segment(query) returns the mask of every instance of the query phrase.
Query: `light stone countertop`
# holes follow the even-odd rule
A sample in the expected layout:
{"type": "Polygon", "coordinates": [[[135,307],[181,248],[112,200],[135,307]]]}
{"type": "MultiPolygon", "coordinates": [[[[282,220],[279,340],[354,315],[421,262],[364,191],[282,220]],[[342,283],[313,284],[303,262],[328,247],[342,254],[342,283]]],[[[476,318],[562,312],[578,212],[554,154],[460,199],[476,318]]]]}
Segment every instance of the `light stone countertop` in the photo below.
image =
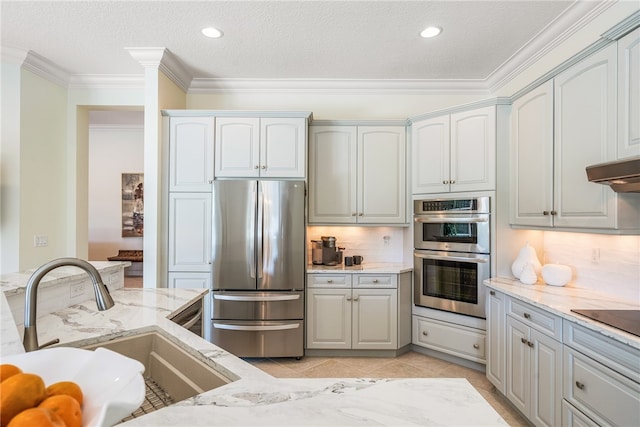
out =
{"type": "MultiPolygon", "coordinates": [[[[142,332],[157,331],[179,345],[183,349],[235,381],[231,383],[128,422],[122,425],[151,426],[169,425],[174,426],[372,426],[430,425],[453,426],[506,426],[506,423],[466,379],[277,379],[172,322],[166,317],[185,307],[207,291],[202,289],[121,289],[111,292],[116,304],[111,310],[99,312],[93,299],[38,318],[39,341],[44,342],[59,337],[62,345],[79,347],[118,337],[134,335],[142,332]]],[[[2,336],[0,340],[0,354],[6,355],[23,352],[20,336],[17,332],[5,296],[1,294],[2,336]]]]}
{"type": "Polygon", "coordinates": [[[370,263],[364,262],[361,264],[347,267],[343,264],[335,266],[318,265],[308,264],[306,271],[308,273],[331,273],[335,272],[355,274],[359,273],[364,274],[399,274],[413,270],[413,265],[401,263],[370,263]]]}
{"type": "Polygon", "coordinates": [[[636,349],[640,349],[640,337],[609,326],[572,312],[571,309],[607,309],[640,310],[640,301],[621,301],[609,295],[583,289],[576,288],[570,285],[560,287],[548,285],[539,282],[532,285],[522,284],[518,279],[502,278],[493,278],[484,282],[487,287],[504,293],[517,299],[550,312],[572,322],[576,323],[636,349]]]}

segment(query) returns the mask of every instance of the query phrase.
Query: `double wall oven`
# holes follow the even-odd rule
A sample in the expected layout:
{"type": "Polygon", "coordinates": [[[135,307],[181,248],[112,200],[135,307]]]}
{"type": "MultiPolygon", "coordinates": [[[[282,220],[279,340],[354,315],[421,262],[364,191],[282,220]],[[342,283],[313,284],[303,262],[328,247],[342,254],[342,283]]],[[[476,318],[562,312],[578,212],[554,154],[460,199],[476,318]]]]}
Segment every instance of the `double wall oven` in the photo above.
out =
{"type": "Polygon", "coordinates": [[[485,317],[484,288],[483,281],[490,277],[490,248],[491,242],[490,197],[478,197],[474,198],[414,200],[414,301],[416,305],[483,318],[485,317]]]}

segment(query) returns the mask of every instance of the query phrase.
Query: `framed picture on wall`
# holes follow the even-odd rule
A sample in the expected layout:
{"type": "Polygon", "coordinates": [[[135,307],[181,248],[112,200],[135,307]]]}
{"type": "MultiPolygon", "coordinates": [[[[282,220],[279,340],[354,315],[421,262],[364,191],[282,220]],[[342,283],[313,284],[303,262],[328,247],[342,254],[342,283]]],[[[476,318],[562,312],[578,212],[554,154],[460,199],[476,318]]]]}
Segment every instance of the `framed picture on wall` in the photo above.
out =
{"type": "Polygon", "coordinates": [[[144,229],[144,198],[143,173],[122,173],[122,237],[142,237],[144,229]]]}

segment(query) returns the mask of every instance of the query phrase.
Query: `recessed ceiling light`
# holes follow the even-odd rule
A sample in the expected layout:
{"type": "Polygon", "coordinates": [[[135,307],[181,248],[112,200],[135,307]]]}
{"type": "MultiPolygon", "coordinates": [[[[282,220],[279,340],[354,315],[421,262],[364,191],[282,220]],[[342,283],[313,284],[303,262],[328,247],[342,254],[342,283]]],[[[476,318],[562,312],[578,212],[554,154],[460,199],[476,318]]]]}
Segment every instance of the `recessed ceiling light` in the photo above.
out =
{"type": "Polygon", "coordinates": [[[426,38],[431,38],[436,36],[440,34],[442,30],[441,28],[433,26],[430,26],[425,29],[420,33],[421,37],[426,38]]]}
{"type": "Polygon", "coordinates": [[[206,27],[208,28],[203,28],[201,31],[204,36],[211,38],[218,38],[222,37],[223,33],[219,30],[213,27],[206,27]]]}

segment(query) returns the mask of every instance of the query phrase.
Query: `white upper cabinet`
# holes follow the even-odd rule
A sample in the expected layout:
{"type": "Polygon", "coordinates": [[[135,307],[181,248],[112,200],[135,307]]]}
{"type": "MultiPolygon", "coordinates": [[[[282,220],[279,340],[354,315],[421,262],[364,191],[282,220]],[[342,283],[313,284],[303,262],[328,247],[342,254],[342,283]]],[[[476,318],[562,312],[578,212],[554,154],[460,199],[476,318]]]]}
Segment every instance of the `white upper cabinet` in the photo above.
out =
{"type": "Polygon", "coordinates": [[[406,224],[406,182],[405,178],[406,150],[406,128],[402,126],[366,126],[314,125],[310,127],[309,186],[309,224],[406,224]]]}
{"type": "Polygon", "coordinates": [[[495,182],[496,112],[495,106],[491,106],[414,122],[412,126],[412,143],[413,181],[412,193],[416,194],[495,190],[495,182]]]}
{"type": "Polygon", "coordinates": [[[215,177],[280,178],[305,178],[306,166],[306,118],[238,118],[218,117],[216,121],[215,148],[215,177]]]}
{"type": "Polygon", "coordinates": [[[169,141],[169,174],[170,180],[169,191],[196,192],[210,191],[214,175],[213,161],[214,155],[214,117],[172,117],[170,120],[169,141]]]}
{"type": "Polygon", "coordinates": [[[511,171],[511,224],[547,226],[553,226],[553,217],[551,213],[553,205],[553,80],[549,81],[516,100],[512,106],[511,131],[511,159],[510,163],[511,171]]]}
{"type": "Polygon", "coordinates": [[[555,213],[553,220],[554,226],[586,227],[591,228],[616,228],[615,204],[617,196],[608,186],[590,183],[587,179],[584,167],[616,159],[617,52],[616,45],[612,44],[576,64],[554,78],[554,204],[552,208],[555,213]]]}
{"type": "Polygon", "coordinates": [[[640,27],[618,41],[618,150],[617,157],[622,158],[640,155],[640,27]]]}

